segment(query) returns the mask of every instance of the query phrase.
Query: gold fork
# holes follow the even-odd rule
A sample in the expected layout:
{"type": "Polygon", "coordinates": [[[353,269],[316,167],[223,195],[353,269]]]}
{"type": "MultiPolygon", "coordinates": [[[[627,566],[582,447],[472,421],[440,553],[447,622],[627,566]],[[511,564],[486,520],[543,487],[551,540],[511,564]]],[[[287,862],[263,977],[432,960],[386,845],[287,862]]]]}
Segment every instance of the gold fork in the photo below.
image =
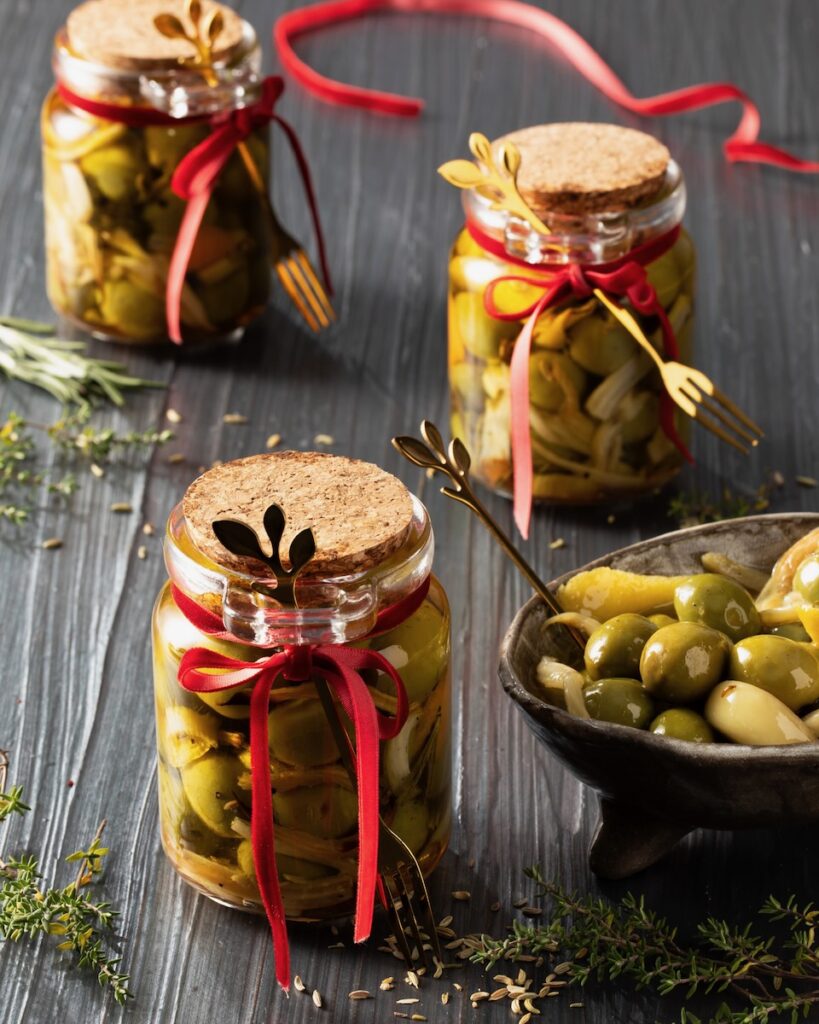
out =
{"type": "MultiPolygon", "coordinates": [[[[409,969],[420,961],[426,968],[443,966],[444,961],[425,881],[417,860],[408,846],[379,816],[378,868],[386,901],[386,908],[392,924],[399,949],[409,969]],[[432,953],[433,964],[429,963],[428,952],[432,953]],[[426,925],[426,932],[421,924],[422,919],[426,925]]],[[[315,681],[316,689],[340,754],[342,763],[355,787],[356,775],[351,755],[349,738],[339,718],[328,684],[320,678],[315,681]]]]}
{"type": "Polygon", "coordinates": [[[725,442],[744,454],[757,445],[764,434],[760,427],[719,390],[703,372],[676,361],[664,361],[644,333],[634,316],[626,309],[613,302],[601,289],[594,289],[595,296],[629,332],[655,363],[661,375],[663,384],[673,401],[688,415],[725,442]],[[713,417],[727,428],[723,429],[713,417]],[[733,431],[734,437],[727,430],[733,431]]]}

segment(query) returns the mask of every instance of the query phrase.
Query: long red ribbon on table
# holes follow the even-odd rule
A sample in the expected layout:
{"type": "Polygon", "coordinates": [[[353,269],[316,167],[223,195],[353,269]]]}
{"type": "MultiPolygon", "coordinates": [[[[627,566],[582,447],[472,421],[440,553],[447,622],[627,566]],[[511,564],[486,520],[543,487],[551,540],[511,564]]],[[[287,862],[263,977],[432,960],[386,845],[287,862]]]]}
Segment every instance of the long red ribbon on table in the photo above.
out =
{"type": "Polygon", "coordinates": [[[259,128],[275,122],[284,132],[293,151],[302,180],[314,227],[322,273],[328,290],[332,292],[323,233],[321,227],[314,187],[305,155],[294,130],[274,109],[285,84],[280,76],[268,76],[261,82],[261,94],[255,102],[246,106],[208,116],[175,117],[150,108],[103,102],[74,92],[62,82],[57,82],[57,91],[67,103],[96,117],[131,126],[176,126],[195,123],[210,123],[211,134],[186,154],[175,169],[171,182],[174,191],[186,204],[170,262],[166,286],[166,314],[169,337],[177,344],[182,342],[181,317],[181,299],[190,258],[205,212],[221,173],[237,146],[259,128]]]}
{"type": "MultiPolygon", "coordinates": [[[[501,242],[484,233],[476,223],[467,220],[467,229],[480,246],[501,259],[529,271],[528,275],[506,275],[489,282],[484,293],[484,306],[491,317],[506,321],[527,320],[515,343],[510,365],[511,440],[513,472],[514,517],[522,536],[528,538],[533,492],[533,469],[529,414],[529,361],[534,329],[538,319],[545,311],[568,298],[586,298],[597,287],[611,296],[627,298],[637,313],[658,318],[663,336],[665,353],[671,359],[679,359],[679,352],[674,330],[652,284],[648,279],[645,267],[668,251],[679,237],[679,226],[631,250],[618,260],[594,266],[573,263],[564,265],[530,264],[509,256],[501,242]],[[521,309],[502,311],[495,302],[495,290],[507,282],[524,284],[542,291],[540,298],[521,309]],[[535,270],[542,276],[531,276],[535,270]]],[[[663,431],[688,461],[693,460],[676,428],[673,402],[664,390],[661,396],[660,420],[663,431]]]]}
{"type": "Polygon", "coordinates": [[[729,81],[700,84],[641,99],[634,96],[609,66],[581,35],[555,15],[519,0],[331,0],[286,12],[278,18],[274,27],[274,39],[283,67],[306,89],[327,102],[358,107],[386,114],[417,117],[423,107],[422,100],[341,83],[318,73],[296,55],[292,41],[299,36],[338,23],[381,12],[450,14],[473,16],[516,25],[547,40],[590,82],[608,98],[629,111],[643,115],[660,116],[690,111],[730,101],[741,103],[742,117],[737,128],[723,145],[728,161],[769,164],[801,173],[819,173],[819,162],[801,159],[784,149],[759,141],[761,120],[758,108],[748,94],[729,81]]]}
{"type": "MultiPolygon", "coordinates": [[[[203,647],[191,648],[182,657],[178,671],[179,685],[193,693],[216,693],[252,684],[250,717],[251,789],[251,836],[253,859],[260,895],[273,936],[276,977],[283,990],[290,990],[290,955],[284,909],[276,866],[268,733],[269,697],[272,686],[310,680],[314,671],[328,683],[354,727],[356,776],[358,800],[358,868],[354,941],[366,941],[371,930],[378,876],[379,797],[379,741],[396,737],[407,720],[408,698],[399,673],[384,656],[373,650],[321,644],[284,647],[255,661],[241,661],[203,647]],[[371,668],[388,674],[396,689],[396,712],[392,718],[378,712],[361,672],[371,668]]],[[[202,633],[236,642],[236,637],[225,631],[222,617],[202,607],[178,588],[172,585],[173,598],[181,613],[202,633]]],[[[421,606],[429,590],[429,577],[411,594],[379,613],[369,637],[396,627],[421,606]]]]}

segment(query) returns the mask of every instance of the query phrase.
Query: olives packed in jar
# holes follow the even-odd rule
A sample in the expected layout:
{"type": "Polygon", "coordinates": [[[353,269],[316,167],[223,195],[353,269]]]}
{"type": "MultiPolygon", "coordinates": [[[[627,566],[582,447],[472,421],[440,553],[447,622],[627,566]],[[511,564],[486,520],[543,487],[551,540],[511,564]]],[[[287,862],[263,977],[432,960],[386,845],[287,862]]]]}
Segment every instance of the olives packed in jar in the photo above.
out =
{"type": "Polygon", "coordinates": [[[356,667],[358,696],[377,711],[381,730],[370,744],[377,752],[376,836],[379,816],[409,845],[425,874],[433,870],[447,847],[451,818],[449,612],[445,592],[432,574],[433,538],[427,511],[396,478],[369,464],[327,454],[278,451],[217,466],[192,483],[168,522],[164,548],[170,579],[161,591],[154,610],[153,631],[161,835],[165,852],[180,875],[198,890],[229,906],[261,910],[259,850],[254,847],[251,830],[262,771],[251,756],[251,740],[262,729],[267,749],[276,870],[288,919],[328,919],[351,913],[356,895],[361,809],[357,784],[322,700],[328,693],[340,729],[352,738],[354,762],[364,757],[364,729],[338,680],[337,661],[356,667]],[[266,678],[273,681],[267,702],[253,704],[253,695],[266,678]],[[221,680],[240,664],[246,675],[236,684],[221,680]]]}
{"type": "Polygon", "coordinates": [[[685,427],[671,408],[655,367],[627,330],[592,293],[595,287],[635,313],[646,335],[664,358],[690,362],[695,259],[693,244],[681,225],[686,197],[682,172],[661,143],[638,131],[610,125],[568,123],[537,126],[514,132],[493,143],[490,152],[500,164],[503,147],[512,143],[518,150],[517,191],[531,217],[510,206],[481,174],[486,158],[467,174],[462,160],[441,167],[442,176],[463,189],[466,226],[459,232],[450,254],[448,309],[449,367],[453,434],[464,441],[471,454],[473,474],[494,490],[519,497],[514,478],[519,473],[530,474],[533,501],[586,504],[653,491],[680,471],[685,450],[685,427]],[[522,448],[528,431],[531,453],[522,448]]]}
{"type": "MultiPolygon", "coordinates": [[[[56,37],[53,60],[57,84],[44,101],[41,119],[43,155],[47,290],[56,312],[99,337],[140,344],[167,340],[166,284],[186,205],[173,188],[174,174],[183,158],[212,135],[212,119],[258,101],[260,94],[260,49],[254,30],[231,9],[211,3],[203,6],[205,17],[218,10],[222,20],[208,65],[195,65],[196,50],[188,39],[161,35],[152,21],[159,13],[177,14],[187,33],[194,31],[181,0],[145,0],[136,4],[116,0],[88,0],[73,11],[56,37]]],[[[264,310],[269,296],[271,238],[262,207],[269,184],[268,124],[260,122],[228,159],[216,182],[190,253],[178,302],[181,332],[186,342],[234,339],[264,310]]]]}

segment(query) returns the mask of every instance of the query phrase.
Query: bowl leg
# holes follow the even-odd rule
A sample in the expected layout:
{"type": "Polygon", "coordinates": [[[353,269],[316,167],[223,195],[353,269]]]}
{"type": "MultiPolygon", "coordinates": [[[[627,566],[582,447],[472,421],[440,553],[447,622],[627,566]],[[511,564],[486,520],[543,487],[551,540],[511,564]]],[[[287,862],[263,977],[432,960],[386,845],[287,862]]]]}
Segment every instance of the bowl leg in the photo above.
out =
{"type": "Polygon", "coordinates": [[[649,815],[645,811],[601,797],[600,804],[600,817],[597,830],[591,845],[589,857],[592,870],[603,879],[622,879],[635,874],[661,860],[693,827],[649,815]]]}

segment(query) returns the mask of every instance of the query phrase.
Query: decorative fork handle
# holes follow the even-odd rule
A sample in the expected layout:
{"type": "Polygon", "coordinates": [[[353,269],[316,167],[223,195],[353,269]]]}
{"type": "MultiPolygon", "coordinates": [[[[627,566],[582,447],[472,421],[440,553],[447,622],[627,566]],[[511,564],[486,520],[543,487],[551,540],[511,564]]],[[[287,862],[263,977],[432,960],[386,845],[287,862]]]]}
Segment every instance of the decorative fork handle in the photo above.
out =
{"type": "Polygon", "coordinates": [[[635,317],[627,310],[609,298],[603,290],[596,288],[592,290],[595,296],[627,330],[635,340],[652,359],[662,374],[665,364],[661,357],[641,328],[635,317]]]}
{"type": "MultiPolygon", "coordinates": [[[[535,591],[554,616],[560,614],[564,610],[547,586],[498,525],[473,490],[469,475],[471,460],[468,450],[459,438],[454,438],[447,449],[438,428],[428,420],[423,420],[421,426],[422,440],[408,436],[399,436],[392,439],[393,447],[409,461],[422,468],[441,473],[448,477],[452,486],[441,487],[441,493],[469,508],[480,520],[535,591]]],[[[585,644],[578,632],[567,626],[568,631],[580,650],[584,650],[585,644]]]]}

